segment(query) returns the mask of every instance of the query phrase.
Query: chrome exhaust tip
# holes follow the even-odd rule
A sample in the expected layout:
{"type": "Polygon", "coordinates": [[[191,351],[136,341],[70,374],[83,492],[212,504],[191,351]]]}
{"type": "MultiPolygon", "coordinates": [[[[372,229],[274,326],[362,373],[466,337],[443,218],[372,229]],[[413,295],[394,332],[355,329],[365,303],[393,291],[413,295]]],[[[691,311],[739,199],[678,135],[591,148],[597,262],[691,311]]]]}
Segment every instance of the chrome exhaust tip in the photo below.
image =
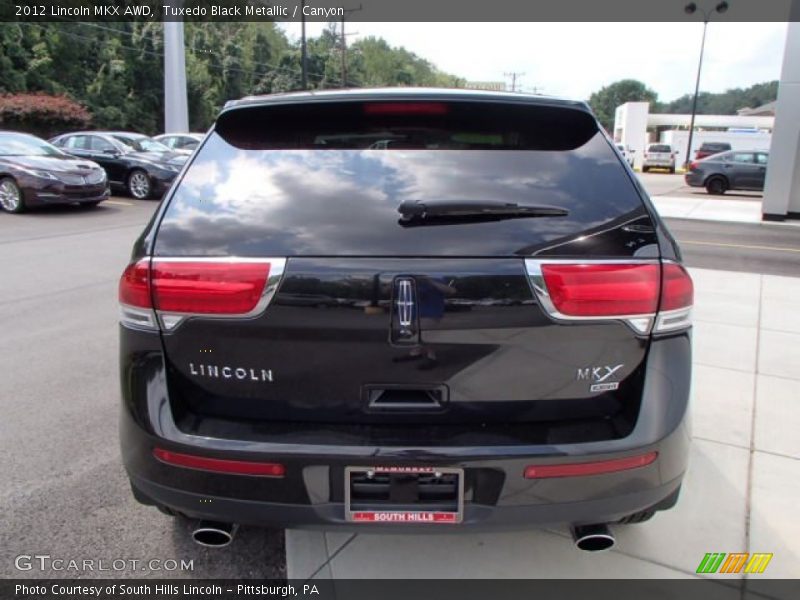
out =
{"type": "Polygon", "coordinates": [[[192,538],[196,544],[206,547],[219,548],[227,546],[233,541],[239,524],[204,521],[200,521],[192,532],[192,538]]]}
{"type": "Polygon", "coordinates": [[[592,524],[590,525],[580,525],[571,527],[572,536],[576,547],[581,550],[591,552],[609,550],[615,546],[615,538],[608,528],[606,524],[592,524]]]}

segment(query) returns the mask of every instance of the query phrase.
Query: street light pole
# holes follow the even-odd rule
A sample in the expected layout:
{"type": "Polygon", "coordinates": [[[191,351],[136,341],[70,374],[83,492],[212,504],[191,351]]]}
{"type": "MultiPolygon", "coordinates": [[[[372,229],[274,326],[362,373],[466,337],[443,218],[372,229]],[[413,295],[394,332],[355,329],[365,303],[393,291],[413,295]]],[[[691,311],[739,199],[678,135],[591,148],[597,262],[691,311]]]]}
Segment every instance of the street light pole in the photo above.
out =
{"type": "MultiPolygon", "coordinates": [[[[715,12],[722,14],[728,10],[728,2],[724,1],[717,4],[712,12],[700,8],[704,18],[703,23],[703,31],[697,71],[696,82],[694,94],[690,121],[688,141],[684,163],[685,168],[691,161],[691,152],[699,91],[699,86],[701,74],[707,28],[711,15],[715,12]]],[[[685,13],[690,15],[695,13],[698,9],[696,2],[691,2],[684,7],[685,13]]]]}
{"type": "Polygon", "coordinates": [[[696,82],[693,100],[689,131],[688,141],[684,166],[688,165],[691,160],[691,151],[693,139],[695,119],[696,115],[700,81],[703,58],[706,33],[708,23],[708,19],[706,18],[703,24],[703,32],[701,44],[700,54],[697,71],[696,82]]]}

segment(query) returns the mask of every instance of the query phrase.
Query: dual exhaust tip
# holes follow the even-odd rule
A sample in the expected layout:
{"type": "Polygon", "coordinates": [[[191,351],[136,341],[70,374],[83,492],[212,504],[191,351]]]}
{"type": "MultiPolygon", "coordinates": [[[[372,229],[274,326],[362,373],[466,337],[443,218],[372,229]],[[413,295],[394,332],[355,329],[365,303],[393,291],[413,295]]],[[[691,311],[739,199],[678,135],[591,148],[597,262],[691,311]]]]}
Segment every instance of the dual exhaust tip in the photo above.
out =
{"type": "Polygon", "coordinates": [[[577,548],[584,551],[593,552],[609,550],[615,546],[615,538],[606,524],[591,524],[589,525],[572,525],[571,530],[574,543],[577,548]]]}
{"type": "MultiPolygon", "coordinates": [[[[577,525],[570,527],[575,546],[581,550],[591,552],[610,550],[615,544],[615,538],[606,524],[593,524],[589,525],[577,525]]],[[[234,538],[238,529],[238,524],[207,521],[200,521],[192,532],[192,538],[199,545],[212,548],[221,548],[230,545],[234,538]]]]}
{"type": "Polygon", "coordinates": [[[238,524],[227,523],[208,521],[200,521],[192,531],[192,538],[198,545],[211,548],[221,548],[230,545],[234,538],[238,529],[238,524]]]}

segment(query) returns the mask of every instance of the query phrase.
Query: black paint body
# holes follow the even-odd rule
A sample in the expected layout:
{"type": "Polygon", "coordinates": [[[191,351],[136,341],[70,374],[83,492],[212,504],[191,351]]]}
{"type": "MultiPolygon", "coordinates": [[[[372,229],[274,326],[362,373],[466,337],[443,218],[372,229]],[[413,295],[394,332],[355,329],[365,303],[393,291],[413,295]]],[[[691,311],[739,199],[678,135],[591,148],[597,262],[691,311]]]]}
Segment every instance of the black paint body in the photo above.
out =
{"type": "MultiPolygon", "coordinates": [[[[494,526],[557,522],[584,523],[612,521],[653,506],[667,508],[674,502],[686,465],[689,440],[687,422],[691,357],[690,333],[683,331],[657,338],[638,334],[623,321],[553,321],[537,302],[525,269],[525,258],[680,260],[678,248],[628,167],[621,161],[583,104],[516,96],[400,90],[377,95],[366,92],[292,96],[242,103],[226,110],[134,248],[133,257],[287,257],[286,269],[277,292],[263,314],[247,319],[188,319],[171,332],[150,332],[121,327],[122,453],[138,499],[200,517],[255,524],[344,526],[344,467],[382,464],[465,468],[465,526],[494,526]],[[269,110],[325,112],[327,105],[375,100],[463,103],[449,115],[457,123],[461,111],[531,111],[529,141],[547,138],[546,116],[566,127],[572,114],[579,122],[564,148],[552,141],[520,143],[523,149],[403,149],[378,152],[373,148],[308,149],[301,133],[275,137],[287,147],[269,147],[241,134],[241,122],[251,123],[253,131],[269,124],[269,110]],[[412,227],[399,224],[396,208],[403,200],[442,197],[476,201],[491,199],[566,208],[569,216],[506,219],[412,227]],[[215,474],[164,465],[151,456],[154,446],[211,457],[276,462],[286,465],[286,477],[277,479],[215,474]],[[657,450],[658,461],[644,468],[598,476],[525,480],[525,465],[602,460],[642,454],[657,450]],[[578,371],[596,365],[620,365],[617,390],[593,393],[578,371]],[[409,326],[399,327],[395,304],[398,280],[412,281],[417,301],[409,326]],[[435,400],[401,410],[381,408],[375,389],[401,399],[408,392],[435,400]]],[[[497,138],[485,133],[459,137],[493,144],[497,138]]],[[[340,122],[356,119],[346,109],[340,122]]]]}

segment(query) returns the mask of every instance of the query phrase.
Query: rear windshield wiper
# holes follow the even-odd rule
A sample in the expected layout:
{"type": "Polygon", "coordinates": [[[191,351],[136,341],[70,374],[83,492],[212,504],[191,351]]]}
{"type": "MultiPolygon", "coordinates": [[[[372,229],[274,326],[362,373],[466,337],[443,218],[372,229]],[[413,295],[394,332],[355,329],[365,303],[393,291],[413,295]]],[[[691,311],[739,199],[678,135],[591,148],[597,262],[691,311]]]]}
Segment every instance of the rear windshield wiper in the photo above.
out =
{"type": "Polygon", "coordinates": [[[440,200],[432,201],[403,201],[397,209],[401,216],[399,224],[403,226],[436,225],[491,221],[520,218],[543,217],[554,217],[567,216],[570,212],[564,208],[547,205],[529,205],[498,201],[440,200]]]}

